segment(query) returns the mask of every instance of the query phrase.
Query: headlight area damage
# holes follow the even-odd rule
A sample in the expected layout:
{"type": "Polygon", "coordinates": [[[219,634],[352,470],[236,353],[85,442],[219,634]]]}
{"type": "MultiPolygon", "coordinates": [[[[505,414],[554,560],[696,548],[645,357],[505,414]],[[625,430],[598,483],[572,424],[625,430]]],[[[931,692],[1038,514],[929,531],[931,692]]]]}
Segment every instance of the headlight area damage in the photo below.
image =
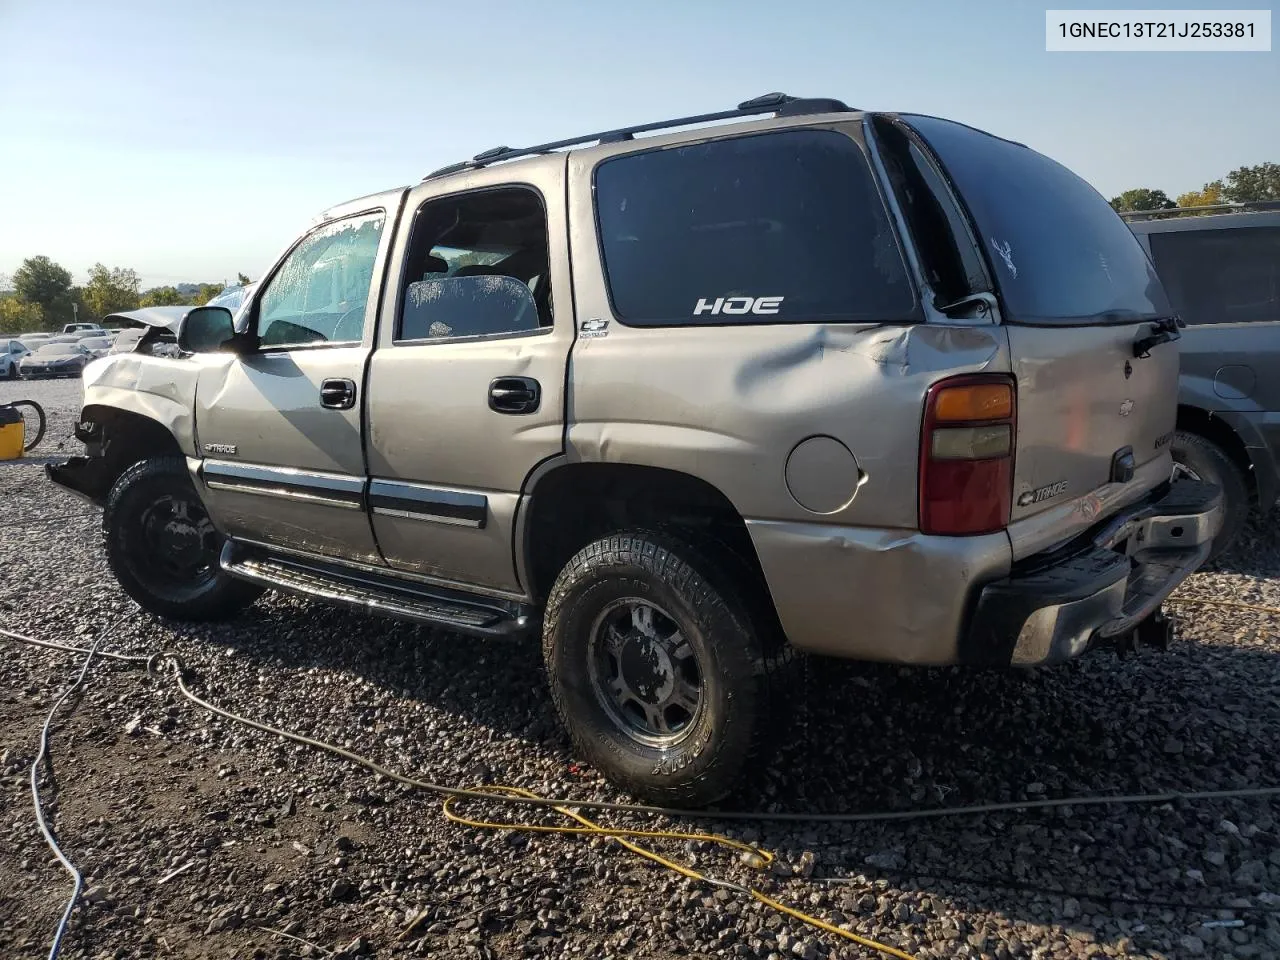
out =
{"type": "Polygon", "coordinates": [[[46,474],[50,480],[76,495],[100,507],[104,505],[106,495],[114,478],[110,474],[110,463],[104,455],[103,430],[101,423],[83,420],[76,425],[74,436],[86,446],[86,455],[73,457],[63,462],[46,464],[46,474]]]}
{"type": "Polygon", "coordinates": [[[130,322],[141,326],[134,345],[90,364],[85,371],[85,401],[73,435],[85,445],[85,455],[45,466],[49,479],[72,493],[102,508],[115,482],[128,467],[144,459],[167,456],[182,457],[190,450],[191,413],[198,371],[178,349],[177,334],[189,306],[144,308],[110,315],[103,322],[130,322]]]}
{"type": "Polygon", "coordinates": [[[85,455],[46,465],[46,474],[50,480],[79,497],[99,507],[104,506],[114,483],[128,467],[142,460],[155,457],[184,457],[183,452],[173,434],[155,419],[125,410],[88,406],[83,412],[74,432],[75,438],[85,444],[85,455]]]}

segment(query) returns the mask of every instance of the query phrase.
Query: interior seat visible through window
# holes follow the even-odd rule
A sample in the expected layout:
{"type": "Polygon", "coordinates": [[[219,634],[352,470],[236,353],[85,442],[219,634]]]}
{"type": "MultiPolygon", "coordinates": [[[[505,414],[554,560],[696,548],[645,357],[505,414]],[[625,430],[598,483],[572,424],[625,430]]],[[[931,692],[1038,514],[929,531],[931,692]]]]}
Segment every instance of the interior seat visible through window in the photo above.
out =
{"type": "MultiPolygon", "coordinates": [[[[419,278],[407,284],[397,340],[517,333],[552,325],[552,313],[545,211],[537,194],[528,188],[511,187],[428,201],[417,213],[407,258],[407,277],[419,278]],[[515,295],[483,304],[476,299],[477,285],[456,286],[467,278],[506,277],[526,285],[533,294],[533,305],[515,295]]],[[[485,287],[491,297],[497,288],[485,287]]]]}

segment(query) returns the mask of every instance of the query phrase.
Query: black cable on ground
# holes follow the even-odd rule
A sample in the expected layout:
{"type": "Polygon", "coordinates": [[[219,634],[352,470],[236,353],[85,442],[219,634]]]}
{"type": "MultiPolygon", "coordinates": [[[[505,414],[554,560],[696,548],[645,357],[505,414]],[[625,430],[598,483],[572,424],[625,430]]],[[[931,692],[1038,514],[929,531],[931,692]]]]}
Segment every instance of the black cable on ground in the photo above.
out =
{"type": "Polygon", "coordinates": [[[82,686],[99,647],[110,633],[110,628],[99,635],[87,652],[79,674],[74,682],[65,690],[52,707],[41,730],[38,752],[30,768],[30,786],[37,823],[46,843],[73,881],[73,889],[62,915],[47,960],[57,960],[71,915],[83,891],[83,877],[80,871],[63,853],[45,817],[39,789],[39,768],[48,758],[48,744],[50,731],[55,715],[67,699],[82,686]]]}
{"type": "MultiPolygon", "coordinates": [[[[1004,877],[977,877],[908,868],[892,869],[877,868],[876,873],[886,878],[912,879],[916,878],[940,880],[961,885],[969,885],[989,889],[998,889],[1081,900],[1157,908],[1168,908],[1208,912],[1229,911],[1269,915],[1280,914],[1280,908],[1261,906],[1229,906],[1222,902],[1206,903],[1149,898],[1117,893],[1096,893],[1067,889],[1060,889],[1004,877]]],[[[811,877],[812,882],[840,885],[859,883],[865,877],[869,882],[873,879],[865,874],[861,877],[811,877]]],[[[1233,895],[1247,898],[1246,893],[1240,892],[1233,895]]]]}

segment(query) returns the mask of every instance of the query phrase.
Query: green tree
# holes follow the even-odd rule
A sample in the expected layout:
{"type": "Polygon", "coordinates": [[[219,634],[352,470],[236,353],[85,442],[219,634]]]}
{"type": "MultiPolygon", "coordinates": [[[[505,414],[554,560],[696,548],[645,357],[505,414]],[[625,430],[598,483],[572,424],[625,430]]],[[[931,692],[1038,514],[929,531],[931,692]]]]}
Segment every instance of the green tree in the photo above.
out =
{"type": "Polygon", "coordinates": [[[1188,192],[1177,196],[1177,206],[1186,207],[1205,206],[1223,203],[1223,181],[1215,181],[1210,183],[1206,183],[1201,190],[1188,192]]]}
{"type": "Polygon", "coordinates": [[[71,293],[72,278],[71,273],[43,255],[27,258],[13,275],[14,288],[19,298],[40,308],[43,319],[50,324],[70,322],[71,318],[71,293]]]}
{"type": "Polygon", "coordinates": [[[113,312],[135,309],[139,306],[140,297],[139,293],[140,281],[135,271],[127,268],[108,268],[98,262],[89,271],[89,280],[84,289],[84,302],[87,310],[99,318],[113,312]]]}
{"type": "Polygon", "coordinates": [[[252,282],[248,276],[242,272],[237,274],[237,285],[246,286],[252,282]]]}
{"type": "Polygon", "coordinates": [[[192,297],[190,301],[191,305],[202,305],[206,303],[211,299],[221,293],[225,288],[225,284],[207,284],[201,284],[198,290],[192,297]]]}
{"type": "Polygon", "coordinates": [[[1225,178],[1225,185],[1222,191],[1224,199],[1234,202],[1280,201],[1280,163],[1268,162],[1251,167],[1244,166],[1230,172],[1225,178]]]}
{"type": "Polygon", "coordinates": [[[186,303],[186,298],[173,286],[163,286],[149,289],[142,294],[139,303],[141,307],[176,305],[182,305],[186,303]]]}
{"type": "Polygon", "coordinates": [[[1126,191],[1110,200],[1111,206],[1120,212],[1158,210],[1163,209],[1173,209],[1176,205],[1167,196],[1163,190],[1147,188],[1135,188],[1126,191]]]}
{"type": "Polygon", "coordinates": [[[40,330],[43,325],[41,309],[38,305],[24,300],[16,296],[7,296],[0,299],[0,334],[13,335],[40,330]]]}

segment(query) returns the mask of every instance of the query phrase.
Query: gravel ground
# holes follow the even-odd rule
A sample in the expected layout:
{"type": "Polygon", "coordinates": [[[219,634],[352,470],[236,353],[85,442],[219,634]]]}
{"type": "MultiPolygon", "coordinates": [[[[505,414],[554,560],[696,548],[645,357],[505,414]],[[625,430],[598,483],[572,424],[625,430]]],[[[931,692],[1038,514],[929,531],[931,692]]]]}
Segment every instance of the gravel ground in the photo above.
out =
{"type": "MultiPolygon", "coordinates": [[[[688,882],[604,842],[474,830],[446,823],[435,799],[389,784],[343,762],[212,717],[187,703],[169,683],[102,662],[73,715],[54,728],[54,790],[44,789],[67,854],[85,871],[89,890],[72,923],[64,957],[704,957],[813,958],[871,956],[737,896],[688,882]]],[[[1232,788],[1280,783],[1280,644],[1275,619],[1243,610],[1185,606],[1174,649],[1119,658],[1105,651],[1053,670],[1022,673],[915,670],[811,662],[802,711],[777,762],[735,806],[834,812],[1102,793],[1232,788]]],[[[714,875],[756,884],[786,902],[922,957],[1280,957],[1280,830],[1273,802],[1218,801],[860,825],[699,825],[773,848],[788,867],[766,876],[698,843],[658,845],[714,875]]],[[[286,597],[266,597],[235,623],[205,629],[164,623],[138,612],[105,571],[93,511],[45,482],[39,463],[0,464],[0,623],[35,636],[85,643],[112,624],[111,648],[132,652],[174,649],[195,672],[194,687],[225,707],[350,747],[392,767],[441,783],[511,783],[547,794],[621,800],[591,770],[578,767],[552,715],[534,645],[473,642],[286,597]],[[26,521],[70,514],[77,518],[40,525],[26,521]]],[[[78,658],[0,641],[0,957],[43,957],[70,887],[34,825],[26,776],[45,712],[79,668],[78,658]]],[[[1280,606],[1280,516],[1272,513],[1215,570],[1195,575],[1182,593],[1280,606]]],[[[26,395],[48,404],[52,429],[37,454],[71,453],[79,383],[0,384],[0,401],[26,395]]]]}

